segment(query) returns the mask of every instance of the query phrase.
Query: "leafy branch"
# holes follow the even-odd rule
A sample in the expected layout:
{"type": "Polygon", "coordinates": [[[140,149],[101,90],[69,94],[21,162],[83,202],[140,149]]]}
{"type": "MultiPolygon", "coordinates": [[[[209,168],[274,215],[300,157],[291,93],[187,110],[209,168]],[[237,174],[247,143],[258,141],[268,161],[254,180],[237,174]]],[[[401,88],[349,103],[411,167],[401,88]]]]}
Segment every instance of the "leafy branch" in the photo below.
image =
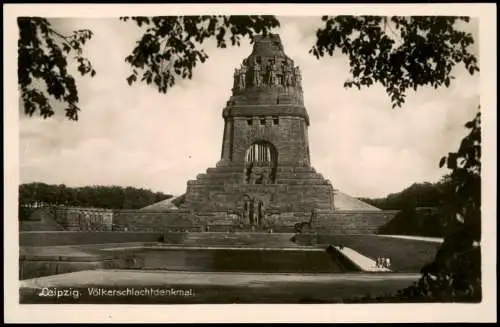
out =
{"type": "Polygon", "coordinates": [[[402,106],[405,101],[406,91],[412,89],[416,90],[420,87],[429,86],[436,88],[443,86],[449,87],[455,77],[450,73],[457,64],[463,63],[467,71],[472,75],[479,70],[476,57],[468,50],[474,42],[471,34],[455,29],[455,24],[460,21],[470,22],[468,17],[425,16],[406,17],[394,16],[390,18],[390,24],[385,17],[375,16],[323,16],[324,27],[317,30],[317,41],[310,51],[318,59],[326,55],[332,56],[337,49],[348,56],[352,78],[345,81],[344,87],[350,88],[355,86],[359,89],[379,83],[383,86],[390,97],[393,108],[402,106]],[[388,25],[392,32],[392,36],[385,32],[388,25]],[[392,22],[399,35],[390,26],[392,22]]]}
{"type": "Polygon", "coordinates": [[[481,135],[480,112],[472,120],[466,123],[465,127],[469,129],[469,133],[461,142],[457,152],[451,152],[440,160],[440,167],[446,166],[452,171],[446,178],[445,184],[447,189],[442,211],[444,215],[446,228],[448,232],[443,243],[432,262],[422,268],[422,277],[413,285],[399,292],[398,296],[407,299],[423,299],[440,302],[447,301],[458,301],[477,302],[481,300],[481,260],[479,247],[474,247],[474,243],[481,240],[481,135]]]}
{"type": "Polygon", "coordinates": [[[20,33],[18,44],[18,81],[25,112],[28,116],[32,116],[38,110],[43,118],[54,116],[54,111],[50,103],[50,97],[66,104],[66,116],[71,120],[78,120],[79,102],[78,92],[74,78],[68,71],[67,56],[71,53],[78,64],[77,68],[82,76],[89,74],[93,78],[96,74],[91,63],[83,54],[83,47],[87,41],[91,39],[94,34],[89,30],[78,30],[67,36],[55,31],[47,19],[36,17],[21,17],[17,20],[20,33]],[[38,86],[45,84],[45,90],[38,86]]]}
{"type": "Polygon", "coordinates": [[[193,75],[193,70],[199,62],[204,63],[209,57],[201,46],[206,39],[215,37],[218,48],[226,48],[230,42],[231,46],[240,45],[241,38],[247,36],[252,40],[255,34],[266,34],[273,28],[279,26],[277,19],[272,16],[160,16],[156,17],[123,17],[119,19],[125,22],[131,20],[135,22],[139,28],[145,28],[145,32],[137,43],[131,54],[124,59],[132,66],[132,74],[126,78],[129,85],[139,81],[155,85],[160,93],[165,93],[180,79],[191,79],[193,75]]]}

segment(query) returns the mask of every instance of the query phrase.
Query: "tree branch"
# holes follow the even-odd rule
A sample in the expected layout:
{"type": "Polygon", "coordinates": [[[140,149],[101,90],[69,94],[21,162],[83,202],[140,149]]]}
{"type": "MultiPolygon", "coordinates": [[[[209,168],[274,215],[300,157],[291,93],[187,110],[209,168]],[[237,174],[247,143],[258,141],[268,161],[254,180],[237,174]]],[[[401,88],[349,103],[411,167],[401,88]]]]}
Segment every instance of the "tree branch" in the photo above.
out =
{"type": "Polygon", "coordinates": [[[49,27],[48,26],[48,30],[53,34],[65,40],[66,41],[72,36],[66,36],[49,27]]]}
{"type": "Polygon", "coordinates": [[[389,22],[387,17],[385,17],[383,18],[384,22],[384,33],[386,33],[388,27],[392,35],[395,37],[395,41],[399,42],[398,47],[401,46],[401,45],[403,42],[400,35],[393,30],[389,22]]]}

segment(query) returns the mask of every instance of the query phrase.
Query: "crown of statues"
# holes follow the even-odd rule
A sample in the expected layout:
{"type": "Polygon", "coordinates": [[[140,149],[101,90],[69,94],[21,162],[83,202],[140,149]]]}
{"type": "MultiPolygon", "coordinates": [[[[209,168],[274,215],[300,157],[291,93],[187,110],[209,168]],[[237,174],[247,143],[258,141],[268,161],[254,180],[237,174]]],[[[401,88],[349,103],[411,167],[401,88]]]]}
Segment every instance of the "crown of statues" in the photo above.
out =
{"type": "Polygon", "coordinates": [[[275,34],[271,34],[266,36],[255,36],[253,50],[249,57],[244,60],[240,68],[235,69],[233,90],[236,92],[241,92],[249,88],[272,87],[295,88],[301,88],[301,74],[298,66],[295,66],[293,60],[286,56],[279,36],[275,34]]]}

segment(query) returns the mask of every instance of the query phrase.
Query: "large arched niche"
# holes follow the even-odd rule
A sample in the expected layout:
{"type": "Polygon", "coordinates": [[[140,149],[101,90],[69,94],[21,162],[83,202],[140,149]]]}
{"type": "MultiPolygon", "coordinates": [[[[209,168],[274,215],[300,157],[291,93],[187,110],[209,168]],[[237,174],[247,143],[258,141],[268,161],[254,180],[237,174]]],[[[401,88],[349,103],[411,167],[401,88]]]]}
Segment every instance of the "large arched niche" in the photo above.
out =
{"type": "Polygon", "coordinates": [[[245,163],[244,182],[247,184],[274,184],[276,181],[276,172],[278,160],[278,152],[273,144],[268,141],[260,140],[251,144],[245,151],[245,163]]]}

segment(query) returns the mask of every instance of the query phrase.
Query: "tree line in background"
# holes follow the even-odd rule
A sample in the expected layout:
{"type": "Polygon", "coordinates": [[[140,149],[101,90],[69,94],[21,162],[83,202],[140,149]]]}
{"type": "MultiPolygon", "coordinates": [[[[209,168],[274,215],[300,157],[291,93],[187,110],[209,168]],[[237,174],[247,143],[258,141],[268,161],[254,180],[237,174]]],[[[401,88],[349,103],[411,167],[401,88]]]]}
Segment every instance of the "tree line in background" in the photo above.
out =
{"type": "Polygon", "coordinates": [[[428,182],[420,183],[415,183],[400,192],[391,194],[382,198],[359,198],[363,201],[384,210],[400,210],[400,212],[388,223],[380,228],[379,233],[386,234],[394,234],[413,235],[435,237],[441,237],[445,236],[445,231],[443,219],[444,213],[444,205],[451,186],[450,176],[446,174],[439,182],[433,183],[428,182]]]}
{"type": "Polygon", "coordinates": [[[363,201],[381,209],[386,210],[401,210],[420,207],[440,207],[445,199],[445,193],[449,183],[448,176],[444,176],[439,182],[435,183],[426,182],[422,183],[415,183],[400,192],[390,194],[382,198],[359,198],[363,201]]]}
{"type": "Polygon", "coordinates": [[[171,195],[140,188],[115,186],[96,186],[74,187],[68,187],[63,184],[59,185],[50,185],[43,183],[29,183],[19,185],[19,205],[22,207],[31,207],[45,205],[60,205],[97,208],[118,209],[139,209],[152,204],[173,197],[171,195]]]}

